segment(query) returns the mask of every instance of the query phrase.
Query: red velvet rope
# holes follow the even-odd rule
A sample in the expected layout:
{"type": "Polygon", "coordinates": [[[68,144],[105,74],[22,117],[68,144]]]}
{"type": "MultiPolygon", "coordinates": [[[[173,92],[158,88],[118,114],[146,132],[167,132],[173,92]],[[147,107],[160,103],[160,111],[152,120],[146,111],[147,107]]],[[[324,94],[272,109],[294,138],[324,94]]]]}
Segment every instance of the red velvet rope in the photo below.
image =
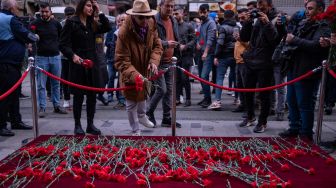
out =
{"type": "Polygon", "coordinates": [[[328,71],[336,80],[336,73],[331,69],[329,69],[328,71]]]}
{"type": "Polygon", "coordinates": [[[147,79],[150,81],[156,80],[164,74],[167,70],[162,70],[158,72],[159,73],[147,79]]]}
{"type": "Polygon", "coordinates": [[[27,76],[30,69],[27,69],[22,75],[20,79],[11,87],[13,88],[11,88],[6,92],[0,96],[0,100],[2,100],[7,97],[18,88],[23,81],[26,77],[27,76]]]}
{"type": "Polygon", "coordinates": [[[136,87],[134,86],[128,86],[120,88],[99,88],[87,86],[82,85],[73,83],[58,77],[40,68],[37,69],[41,71],[41,72],[52,78],[70,86],[85,90],[95,91],[98,92],[113,91],[117,91],[133,89],[136,87]]]}
{"type": "Polygon", "coordinates": [[[221,89],[230,91],[243,92],[261,92],[265,91],[272,90],[292,84],[308,77],[315,73],[313,72],[315,71],[310,71],[303,75],[292,80],[278,85],[262,88],[246,89],[248,88],[241,89],[243,88],[232,88],[221,86],[215,84],[198,77],[187,71],[183,69],[182,69],[185,74],[199,81],[211,86],[221,89]]]}

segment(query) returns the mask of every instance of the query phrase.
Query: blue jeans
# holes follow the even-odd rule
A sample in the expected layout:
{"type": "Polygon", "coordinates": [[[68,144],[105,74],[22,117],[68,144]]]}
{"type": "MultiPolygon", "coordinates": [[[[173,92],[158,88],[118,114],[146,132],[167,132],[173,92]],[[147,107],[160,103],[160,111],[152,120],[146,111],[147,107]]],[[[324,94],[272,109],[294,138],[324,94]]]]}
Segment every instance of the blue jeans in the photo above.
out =
{"type": "MultiPolygon", "coordinates": [[[[209,81],[209,75],[212,69],[212,67],[214,60],[214,54],[213,56],[212,54],[207,56],[205,61],[202,62],[203,65],[202,66],[201,78],[207,81],[209,81]]],[[[211,99],[211,95],[210,86],[202,83],[202,89],[204,93],[204,98],[211,99]]]]}
{"type": "MultiPolygon", "coordinates": [[[[233,71],[235,68],[235,59],[232,57],[226,57],[228,58],[218,59],[219,63],[217,66],[216,83],[218,85],[223,86],[224,79],[228,68],[230,67],[230,71],[233,71]]],[[[216,88],[215,100],[219,101],[221,100],[222,90],[223,89],[216,88]]]]}
{"type": "MultiPolygon", "coordinates": [[[[119,77],[119,73],[117,77],[117,72],[118,72],[114,67],[113,61],[108,60],[107,62],[108,72],[109,79],[108,82],[108,88],[114,88],[115,86],[115,79],[119,77]]],[[[116,96],[118,101],[122,103],[125,103],[125,98],[121,93],[120,91],[116,91],[116,96]]],[[[117,87],[119,87],[119,81],[118,79],[117,81],[117,87]]],[[[109,95],[113,96],[113,92],[109,92],[109,95]]]]}
{"type": "MultiPolygon", "coordinates": [[[[310,136],[313,134],[314,116],[314,111],[320,80],[315,78],[314,80],[305,80],[297,82],[287,87],[287,99],[289,110],[289,124],[290,128],[289,131],[296,132],[302,135],[310,136]]],[[[295,79],[290,72],[288,75],[288,81],[295,79]]]]}
{"type": "MultiPolygon", "coordinates": [[[[61,77],[61,68],[62,70],[61,61],[61,56],[60,55],[51,57],[36,56],[36,65],[43,69],[58,77],[61,77]]],[[[46,102],[47,104],[46,97],[46,86],[47,76],[41,72],[37,70],[37,85],[38,95],[39,107],[42,108],[46,108],[46,102]]],[[[60,82],[56,80],[52,79],[50,79],[51,85],[51,96],[54,107],[59,107],[60,105],[60,82]]]]}

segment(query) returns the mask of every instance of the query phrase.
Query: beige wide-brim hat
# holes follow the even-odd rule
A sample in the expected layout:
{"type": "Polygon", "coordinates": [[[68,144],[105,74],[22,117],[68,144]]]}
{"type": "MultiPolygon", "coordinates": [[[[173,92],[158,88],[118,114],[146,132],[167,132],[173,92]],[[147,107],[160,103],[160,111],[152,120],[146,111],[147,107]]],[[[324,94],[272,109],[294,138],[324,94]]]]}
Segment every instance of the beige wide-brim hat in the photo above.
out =
{"type": "Polygon", "coordinates": [[[131,15],[135,15],[148,16],[152,16],[158,13],[156,12],[158,11],[154,10],[150,9],[150,8],[149,4],[147,0],[135,0],[133,4],[133,8],[126,11],[126,14],[131,15]]]}

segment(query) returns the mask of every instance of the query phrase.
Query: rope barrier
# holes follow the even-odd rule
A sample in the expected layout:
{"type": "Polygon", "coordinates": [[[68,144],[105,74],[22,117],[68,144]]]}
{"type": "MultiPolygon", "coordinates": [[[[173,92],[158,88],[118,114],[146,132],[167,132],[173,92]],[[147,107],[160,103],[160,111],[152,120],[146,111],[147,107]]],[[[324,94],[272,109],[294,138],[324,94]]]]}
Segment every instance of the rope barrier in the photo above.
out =
{"type": "Polygon", "coordinates": [[[328,71],[336,80],[336,73],[331,69],[329,69],[328,71]]]}
{"type": "Polygon", "coordinates": [[[294,83],[304,79],[310,76],[321,69],[322,68],[321,66],[304,74],[292,80],[278,85],[262,88],[231,88],[217,85],[211,82],[205,80],[196,76],[191,73],[180,67],[177,68],[179,68],[187,75],[199,81],[214,87],[224,90],[240,92],[260,92],[272,90],[286,86],[294,83]]]}
{"type": "Polygon", "coordinates": [[[21,84],[28,74],[30,69],[30,67],[25,70],[25,71],[22,75],[20,79],[6,92],[0,96],[0,100],[2,100],[7,97],[17,89],[21,84]]]}

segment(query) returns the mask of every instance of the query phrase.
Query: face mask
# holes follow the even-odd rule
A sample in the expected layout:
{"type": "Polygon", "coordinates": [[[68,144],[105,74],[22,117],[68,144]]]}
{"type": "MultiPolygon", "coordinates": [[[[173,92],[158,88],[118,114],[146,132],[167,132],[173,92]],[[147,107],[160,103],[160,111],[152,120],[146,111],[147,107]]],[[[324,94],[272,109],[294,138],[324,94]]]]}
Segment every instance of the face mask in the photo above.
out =
{"type": "Polygon", "coordinates": [[[206,16],[202,16],[199,18],[203,21],[204,21],[208,18],[206,16]]]}

